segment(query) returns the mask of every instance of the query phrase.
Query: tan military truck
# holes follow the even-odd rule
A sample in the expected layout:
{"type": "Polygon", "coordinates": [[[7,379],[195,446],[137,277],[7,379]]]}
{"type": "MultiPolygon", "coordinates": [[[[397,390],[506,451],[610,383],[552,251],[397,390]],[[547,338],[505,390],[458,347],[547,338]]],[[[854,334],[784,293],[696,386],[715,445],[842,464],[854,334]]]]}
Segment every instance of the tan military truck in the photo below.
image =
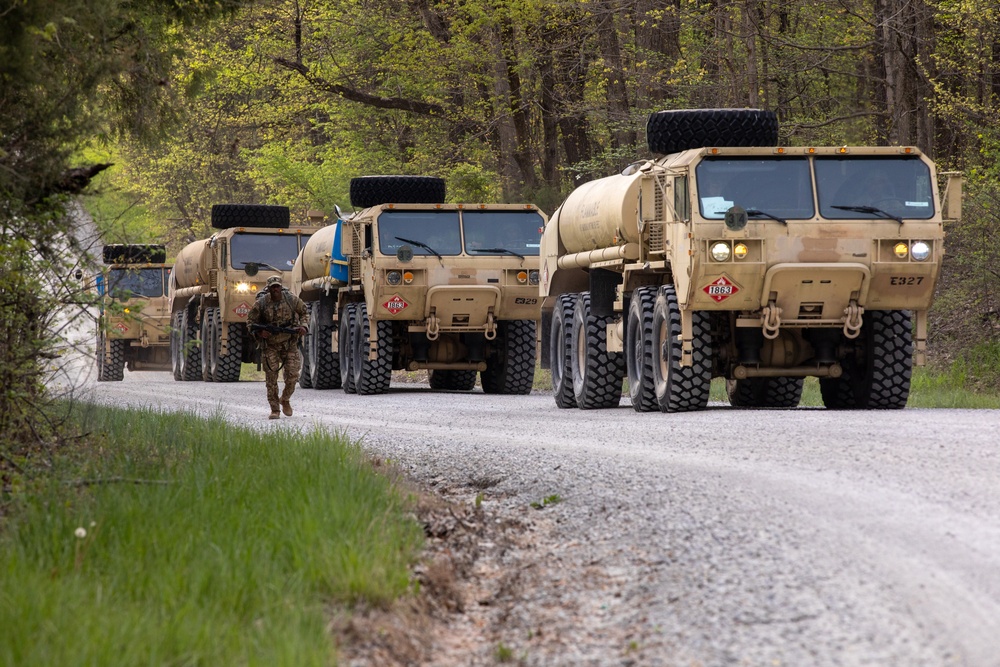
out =
{"type": "Polygon", "coordinates": [[[539,316],[538,273],[539,234],[547,218],[533,205],[445,204],[445,183],[437,178],[417,176],[367,176],[351,179],[351,204],[360,211],[346,217],[339,214],[337,223],[316,233],[305,247],[293,270],[293,292],[306,301],[310,310],[310,325],[304,352],[302,386],[322,389],[342,387],[347,393],[378,394],[388,391],[392,370],[428,370],[430,386],[435,389],[472,390],[478,373],[484,393],[528,394],[533,385],[536,357],[536,324],[539,316]]]}
{"type": "Polygon", "coordinates": [[[98,307],[96,361],[99,381],[123,381],[125,367],[130,371],[170,370],[169,343],[170,318],[167,304],[166,287],[171,268],[166,262],[165,246],[155,244],[111,244],[103,246],[103,261],[106,266],[96,278],[95,283],[99,296],[98,307]]]}
{"type": "Polygon", "coordinates": [[[269,276],[280,275],[287,286],[295,259],[312,234],[319,229],[319,222],[311,219],[309,225],[291,227],[288,207],[238,204],[219,204],[212,207],[211,225],[219,231],[207,239],[193,242],[184,247],[177,256],[169,285],[169,311],[172,323],[170,345],[172,369],[175,380],[194,381],[234,382],[239,380],[242,364],[254,361],[255,346],[246,324],[246,316],[269,276]]]}
{"type": "Polygon", "coordinates": [[[730,404],[742,407],[796,407],[806,376],[818,377],[824,404],[833,409],[892,409],[906,406],[912,363],[925,363],[927,313],[943,261],[944,220],[960,216],[961,179],[951,174],[942,207],[935,165],[915,147],[778,147],[775,114],[747,109],[666,111],[648,117],[647,146],[661,157],[634,163],[617,175],[589,182],[574,190],[551,217],[542,237],[543,366],[551,368],[558,407],[602,408],[618,405],[626,374],[632,406],[638,411],[686,412],[706,407],[712,377],[726,378],[730,404]]]}

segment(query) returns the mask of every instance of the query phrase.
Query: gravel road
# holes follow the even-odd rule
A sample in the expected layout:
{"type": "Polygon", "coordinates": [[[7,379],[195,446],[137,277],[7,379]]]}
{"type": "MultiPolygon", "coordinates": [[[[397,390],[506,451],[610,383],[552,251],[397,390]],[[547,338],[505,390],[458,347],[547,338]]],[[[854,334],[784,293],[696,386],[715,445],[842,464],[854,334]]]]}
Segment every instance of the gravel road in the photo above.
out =
{"type": "MultiPolygon", "coordinates": [[[[452,619],[428,665],[495,664],[498,645],[524,665],[956,665],[995,667],[1000,660],[1000,411],[910,409],[888,412],[836,412],[817,409],[742,411],[716,404],[697,414],[637,414],[624,398],[619,409],[597,411],[559,410],[545,393],[521,397],[439,392],[396,382],[386,396],[363,397],[336,391],[297,390],[294,417],[268,422],[263,382],[220,385],[175,382],[167,373],[127,373],[123,383],[87,383],[94,401],[223,414],[265,429],[322,424],[361,439],[369,451],[396,463],[417,481],[469,504],[481,492],[490,517],[516,518],[519,535],[491,554],[492,575],[480,563],[481,587],[497,584],[452,619]]],[[[481,543],[483,554],[496,545],[481,543]]]]}

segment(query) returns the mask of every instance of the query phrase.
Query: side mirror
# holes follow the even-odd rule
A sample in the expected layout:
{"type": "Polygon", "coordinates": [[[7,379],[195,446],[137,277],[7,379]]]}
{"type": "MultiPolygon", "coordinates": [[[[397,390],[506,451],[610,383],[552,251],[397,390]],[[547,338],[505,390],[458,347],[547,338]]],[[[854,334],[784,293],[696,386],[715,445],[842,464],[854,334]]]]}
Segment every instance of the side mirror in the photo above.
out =
{"type": "Polygon", "coordinates": [[[253,262],[249,262],[244,265],[244,270],[248,277],[252,277],[256,275],[259,271],[259,267],[257,263],[253,262]]]}
{"type": "Polygon", "coordinates": [[[83,275],[84,275],[81,269],[77,269],[73,274],[75,279],[79,281],[83,279],[83,275]]]}

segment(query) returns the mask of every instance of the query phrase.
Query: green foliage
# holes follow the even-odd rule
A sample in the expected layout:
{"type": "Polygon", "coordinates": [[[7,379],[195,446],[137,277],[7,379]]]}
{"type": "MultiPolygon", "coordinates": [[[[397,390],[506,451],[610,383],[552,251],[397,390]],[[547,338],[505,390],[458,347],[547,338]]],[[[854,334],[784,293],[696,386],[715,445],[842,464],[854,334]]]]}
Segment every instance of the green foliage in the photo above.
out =
{"type": "Polygon", "coordinates": [[[85,664],[326,665],[334,663],[334,648],[327,629],[329,607],[364,603],[381,607],[410,590],[409,571],[421,545],[422,529],[406,515],[407,499],[364,464],[360,450],[324,432],[259,431],[234,427],[222,419],[87,407],[80,427],[94,435],[75,460],[59,459],[51,482],[23,499],[0,538],[0,663],[23,665],[85,664]]]}

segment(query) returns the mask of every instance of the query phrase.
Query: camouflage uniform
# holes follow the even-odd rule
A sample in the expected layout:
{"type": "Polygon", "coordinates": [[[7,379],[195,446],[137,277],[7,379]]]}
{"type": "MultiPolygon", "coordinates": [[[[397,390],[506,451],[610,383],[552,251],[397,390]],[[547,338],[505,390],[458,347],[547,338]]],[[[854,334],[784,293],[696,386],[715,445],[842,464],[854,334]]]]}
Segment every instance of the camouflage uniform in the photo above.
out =
{"type": "MultiPolygon", "coordinates": [[[[277,413],[281,404],[285,404],[287,414],[291,413],[289,400],[293,393],[301,371],[302,361],[298,346],[299,336],[280,332],[260,341],[262,346],[261,360],[265,375],[267,398],[273,414],[277,413]],[[278,388],[278,373],[282,368],[284,376],[284,389],[279,399],[278,388]]],[[[301,299],[283,290],[278,301],[274,301],[269,294],[257,299],[247,316],[247,324],[259,323],[291,328],[308,327],[306,306],[301,299]]]]}

